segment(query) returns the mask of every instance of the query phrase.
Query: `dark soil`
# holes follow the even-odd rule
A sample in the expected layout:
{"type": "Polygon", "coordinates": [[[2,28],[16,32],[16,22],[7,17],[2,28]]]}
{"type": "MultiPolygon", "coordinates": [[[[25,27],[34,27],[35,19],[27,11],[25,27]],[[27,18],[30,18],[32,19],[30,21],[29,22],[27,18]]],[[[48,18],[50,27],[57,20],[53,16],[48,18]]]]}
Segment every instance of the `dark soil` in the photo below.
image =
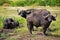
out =
{"type": "MultiPolygon", "coordinates": [[[[6,38],[4,38],[0,36],[0,40],[9,40],[9,38],[15,38],[17,40],[60,40],[60,37],[59,36],[51,35],[51,34],[46,36],[41,33],[42,32],[38,32],[36,33],[32,35],[31,35],[28,33],[26,33],[22,35],[19,33],[11,34],[13,35],[9,34],[6,38]]],[[[5,33],[6,34],[11,33],[15,30],[8,29],[4,29],[4,30],[0,32],[0,34],[5,33]]]]}

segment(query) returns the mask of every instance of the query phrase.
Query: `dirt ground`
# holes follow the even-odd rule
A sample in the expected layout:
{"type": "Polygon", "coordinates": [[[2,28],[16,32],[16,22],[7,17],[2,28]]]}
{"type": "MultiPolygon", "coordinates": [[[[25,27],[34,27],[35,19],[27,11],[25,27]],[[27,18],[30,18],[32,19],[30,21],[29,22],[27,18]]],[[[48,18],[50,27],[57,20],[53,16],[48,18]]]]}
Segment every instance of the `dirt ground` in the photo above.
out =
{"type": "Polygon", "coordinates": [[[56,37],[50,36],[39,35],[35,35],[34,37],[27,35],[25,35],[22,37],[18,35],[18,37],[16,36],[11,36],[17,39],[15,40],[60,40],[60,37],[56,37]]]}
{"type": "MultiPolygon", "coordinates": [[[[4,38],[0,36],[0,40],[10,40],[8,39],[13,38],[16,40],[60,40],[60,37],[52,35],[48,35],[46,36],[42,34],[44,33],[40,32],[37,32],[36,30],[36,33],[32,35],[31,35],[28,33],[26,33],[22,35],[20,33],[12,34],[13,35],[9,34],[9,36],[5,38],[4,38]]],[[[6,34],[13,32],[13,30],[8,29],[4,29],[4,30],[0,32],[1,35],[1,32],[6,34]]],[[[11,39],[11,40],[12,40],[13,39],[11,39]]]]}

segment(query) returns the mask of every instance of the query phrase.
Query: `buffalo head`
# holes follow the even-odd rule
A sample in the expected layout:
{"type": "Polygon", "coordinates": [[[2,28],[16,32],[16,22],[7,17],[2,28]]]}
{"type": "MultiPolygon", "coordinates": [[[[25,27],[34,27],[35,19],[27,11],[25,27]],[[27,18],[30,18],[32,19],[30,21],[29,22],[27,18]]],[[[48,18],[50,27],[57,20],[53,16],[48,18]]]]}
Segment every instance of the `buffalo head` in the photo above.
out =
{"type": "Polygon", "coordinates": [[[2,28],[7,29],[12,29],[17,27],[18,25],[19,27],[19,22],[11,18],[6,18],[3,23],[4,27],[2,28]]]}
{"type": "Polygon", "coordinates": [[[22,10],[20,12],[18,8],[17,13],[18,11],[18,15],[20,15],[25,18],[28,16],[26,15],[28,15],[33,11],[31,10],[35,10],[34,9],[22,10]]]}
{"type": "Polygon", "coordinates": [[[25,18],[28,16],[26,15],[28,15],[32,12],[29,10],[21,10],[20,13],[17,9],[18,13],[18,15],[20,15],[25,18]]]}

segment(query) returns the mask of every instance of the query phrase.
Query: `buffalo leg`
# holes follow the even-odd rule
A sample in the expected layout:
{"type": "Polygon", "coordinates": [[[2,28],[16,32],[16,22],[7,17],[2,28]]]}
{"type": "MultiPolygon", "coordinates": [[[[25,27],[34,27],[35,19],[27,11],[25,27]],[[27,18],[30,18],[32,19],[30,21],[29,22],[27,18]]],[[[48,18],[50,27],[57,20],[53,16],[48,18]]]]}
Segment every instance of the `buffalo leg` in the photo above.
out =
{"type": "Polygon", "coordinates": [[[47,23],[45,26],[44,24],[43,31],[44,35],[48,35],[46,33],[47,29],[49,26],[51,22],[47,23]]]}
{"type": "Polygon", "coordinates": [[[48,27],[44,27],[43,30],[44,35],[48,35],[46,33],[46,31],[48,27]]]}
{"type": "Polygon", "coordinates": [[[33,26],[32,22],[28,22],[27,25],[28,23],[28,27],[30,34],[32,34],[33,26]]]}

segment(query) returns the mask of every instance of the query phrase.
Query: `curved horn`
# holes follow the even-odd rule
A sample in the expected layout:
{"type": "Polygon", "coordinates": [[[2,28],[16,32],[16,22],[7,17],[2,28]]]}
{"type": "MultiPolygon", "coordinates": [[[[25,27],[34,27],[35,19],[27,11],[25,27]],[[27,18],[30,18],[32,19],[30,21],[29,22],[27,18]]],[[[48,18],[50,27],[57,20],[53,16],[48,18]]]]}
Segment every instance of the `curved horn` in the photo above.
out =
{"type": "Polygon", "coordinates": [[[49,13],[46,17],[45,15],[44,18],[46,18],[51,15],[49,13]]]}

